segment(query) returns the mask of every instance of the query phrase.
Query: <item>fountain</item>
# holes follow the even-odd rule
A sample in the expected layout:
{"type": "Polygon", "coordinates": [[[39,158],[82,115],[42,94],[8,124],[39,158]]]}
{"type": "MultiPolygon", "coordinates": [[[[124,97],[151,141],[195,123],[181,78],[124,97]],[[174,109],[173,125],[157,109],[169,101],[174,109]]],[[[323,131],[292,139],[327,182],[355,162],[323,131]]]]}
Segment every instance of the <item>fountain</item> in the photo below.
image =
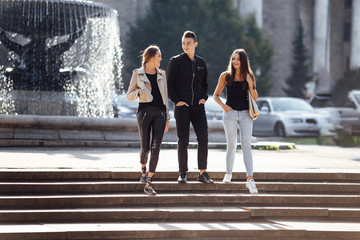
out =
{"type": "Polygon", "coordinates": [[[0,67],[0,114],[16,114],[71,116],[108,118],[113,116],[112,98],[115,93],[115,89],[121,82],[120,70],[121,66],[121,52],[119,36],[119,28],[116,11],[102,4],[83,0],[0,0],[0,48],[7,49],[7,63],[0,67]]]}

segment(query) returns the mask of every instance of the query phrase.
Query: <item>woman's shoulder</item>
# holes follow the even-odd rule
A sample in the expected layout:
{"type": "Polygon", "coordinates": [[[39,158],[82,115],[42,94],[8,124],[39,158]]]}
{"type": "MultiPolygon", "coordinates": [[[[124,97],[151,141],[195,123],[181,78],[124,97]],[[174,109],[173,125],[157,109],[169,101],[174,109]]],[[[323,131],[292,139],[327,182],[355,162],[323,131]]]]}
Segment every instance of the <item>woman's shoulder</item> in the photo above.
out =
{"type": "Polygon", "coordinates": [[[220,79],[225,81],[226,79],[230,74],[228,71],[225,71],[220,74],[220,79]]]}
{"type": "Polygon", "coordinates": [[[230,74],[229,71],[225,71],[220,74],[221,77],[225,77],[230,74]]]}
{"type": "Polygon", "coordinates": [[[139,73],[140,74],[144,74],[144,67],[141,67],[137,68],[133,70],[133,74],[139,73]]]}

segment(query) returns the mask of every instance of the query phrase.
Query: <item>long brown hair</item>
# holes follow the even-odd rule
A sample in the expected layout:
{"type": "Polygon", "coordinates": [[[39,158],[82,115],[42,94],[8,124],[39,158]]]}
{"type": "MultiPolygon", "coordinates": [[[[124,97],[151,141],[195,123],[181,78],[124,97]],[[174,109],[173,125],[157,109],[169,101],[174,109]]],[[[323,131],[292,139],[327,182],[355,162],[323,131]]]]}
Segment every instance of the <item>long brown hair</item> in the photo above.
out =
{"type": "Polygon", "coordinates": [[[143,51],[141,55],[142,57],[142,66],[145,66],[145,64],[160,51],[160,48],[158,46],[154,45],[151,45],[149,46],[143,51]]]}
{"type": "Polygon", "coordinates": [[[227,85],[232,85],[234,81],[235,77],[236,70],[233,66],[232,61],[234,54],[239,54],[240,60],[240,80],[241,80],[243,84],[243,88],[245,89],[247,85],[246,77],[247,77],[248,73],[252,79],[254,83],[254,90],[256,87],[256,80],[252,70],[250,66],[249,60],[247,54],[244,49],[238,49],[234,50],[230,57],[229,64],[227,68],[227,70],[226,81],[227,85]]]}

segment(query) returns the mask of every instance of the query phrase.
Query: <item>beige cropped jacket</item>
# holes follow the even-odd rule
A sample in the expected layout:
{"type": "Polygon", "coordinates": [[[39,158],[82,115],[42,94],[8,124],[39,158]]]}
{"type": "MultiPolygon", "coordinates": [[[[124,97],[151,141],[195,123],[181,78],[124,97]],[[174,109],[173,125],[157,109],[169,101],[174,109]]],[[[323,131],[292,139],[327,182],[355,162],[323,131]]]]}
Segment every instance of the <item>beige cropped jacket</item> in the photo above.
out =
{"type": "MultiPolygon", "coordinates": [[[[132,101],[138,98],[140,103],[152,102],[153,98],[151,94],[151,84],[145,73],[144,67],[134,70],[131,79],[129,87],[126,96],[128,101],[132,101]]],[[[157,81],[158,85],[162,98],[163,102],[166,107],[167,120],[171,119],[169,115],[168,98],[168,93],[166,75],[165,71],[157,68],[157,81]]]]}

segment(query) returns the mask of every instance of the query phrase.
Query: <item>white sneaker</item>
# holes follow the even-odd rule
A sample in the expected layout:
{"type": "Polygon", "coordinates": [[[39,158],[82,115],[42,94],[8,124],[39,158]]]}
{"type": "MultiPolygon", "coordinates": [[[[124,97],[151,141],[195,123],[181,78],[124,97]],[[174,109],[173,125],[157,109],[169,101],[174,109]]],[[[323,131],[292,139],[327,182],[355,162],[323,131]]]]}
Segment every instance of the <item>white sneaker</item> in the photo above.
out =
{"type": "Polygon", "coordinates": [[[249,192],[253,194],[257,194],[258,192],[257,187],[256,189],[256,185],[254,179],[250,179],[252,180],[246,181],[246,186],[249,190],[249,192]]]}
{"type": "Polygon", "coordinates": [[[233,173],[226,173],[223,180],[223,183],[230,183],[231,182],[232,174],[233,173]]]}

